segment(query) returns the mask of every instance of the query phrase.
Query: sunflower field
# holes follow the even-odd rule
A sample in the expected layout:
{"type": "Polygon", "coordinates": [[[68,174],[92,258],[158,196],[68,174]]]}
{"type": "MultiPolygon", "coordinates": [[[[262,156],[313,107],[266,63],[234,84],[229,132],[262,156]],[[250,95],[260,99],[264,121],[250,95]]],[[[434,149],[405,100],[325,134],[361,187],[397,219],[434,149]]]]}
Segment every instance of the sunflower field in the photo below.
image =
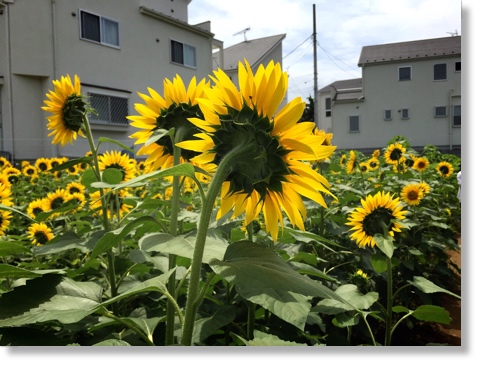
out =
{"type": "Polygon", "coordinates": [[[449,263],[448,251],[459,251],[461,210],[457,180],[461,158],[439,152],[433,145],[416,152],[403,136],[393,136],[387,145],[368,156],[357,150],[337,151],[334,136],[316,128],[314,122],[298,122],[306,105],[299,97],[280,107],[287,89],[287,75],[273,62],[253,73],[247,62],[239,64],[239,88],[223,72],[217,70],[209,81],[192,79],[187,86],[179,76],[163,83],[164,96],[152,89],[139,95],[143,102],[135,105],[136,114],[127,117],[138,131],[130,136],[141,147],[133,159],[131,148],[107,138],[94,141],[88,116],[95,112],[81,93],[79,77],[56,79],[44,105],[52,143],[64,145],[85,137],[91,148],[81,158],[41,157],[33,161],[10,161],[0,156],[0,346],[396,346],[404,336],[414,336],[416,329],[428,323],[450,324],[451,316],[440,303],[440,294],[460,298],[451,287],[461,268],[449,263]],[[115,143],[120,148],[100,153],[104,142],[115,143]]]}

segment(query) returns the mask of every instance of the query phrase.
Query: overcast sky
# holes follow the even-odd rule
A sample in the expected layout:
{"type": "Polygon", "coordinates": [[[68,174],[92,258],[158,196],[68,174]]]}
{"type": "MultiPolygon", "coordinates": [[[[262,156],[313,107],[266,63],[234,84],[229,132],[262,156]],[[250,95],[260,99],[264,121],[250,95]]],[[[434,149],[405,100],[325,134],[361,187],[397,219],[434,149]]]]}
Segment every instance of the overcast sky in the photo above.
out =
{"type": "Polygon", "coordinates": [[[454,32],[461,36],[462,26],[461,22],[462,0],[338,0],[334,1],[316,0],[192,0],[189,6],[189,24],[195,24],[210,20],[215,38],[224,42],[224,48],[248,40],[286,33],[283,43],[283,69],[289,73],[289,99],[299,96],[305,99],[309,96],[313,96],[314,83],[313,40],[313,3],[316,8],[318,90],[335,81],[361,77],[361,69],[357,66],[360,54],[363,46],[400,42],[432,38],[450,37],[454,32]],[[251,29],[245,33],[235,34],[247,28],[251,29]]]}

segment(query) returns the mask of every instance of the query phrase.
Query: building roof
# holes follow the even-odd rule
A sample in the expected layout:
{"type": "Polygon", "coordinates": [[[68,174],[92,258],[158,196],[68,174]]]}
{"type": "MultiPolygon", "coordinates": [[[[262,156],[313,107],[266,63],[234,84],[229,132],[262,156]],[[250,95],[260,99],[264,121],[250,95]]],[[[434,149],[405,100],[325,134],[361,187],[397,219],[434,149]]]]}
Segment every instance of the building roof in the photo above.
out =
{"type": "Polygon", "coordinates": [[[255,67],[257,62],[259,62],[263,56],[278,45],[286,36],[286,34],[281,34],[279,35],[272,36],[251,40],[247,40],[232,46],[224,49],[224,71],[233,70],[238,68],[238,62],[246,59],[253,69],[255,67]]]}
{"type": "Polygon", "coordinates": [[[367,64],[405,60],[412,59],[417,59],[437,57],[444,57],[448,55],[461,55],[461,36],[451,36],[449,37],[404,42],[370,46],[363,46],[360,57],[358,62],[358,66],[363,66],[367,64]]]}
{"type": "Polygon", "coordinates": [[[333,100],[338,101],[357,100],[361,99],[363,95],[362,84],[362,78],[355,78],[357,79],[352,79],[336,81],[326,86],[319,91],[320,93],[325,92],[331,93],[333,90],[333,100]]]}

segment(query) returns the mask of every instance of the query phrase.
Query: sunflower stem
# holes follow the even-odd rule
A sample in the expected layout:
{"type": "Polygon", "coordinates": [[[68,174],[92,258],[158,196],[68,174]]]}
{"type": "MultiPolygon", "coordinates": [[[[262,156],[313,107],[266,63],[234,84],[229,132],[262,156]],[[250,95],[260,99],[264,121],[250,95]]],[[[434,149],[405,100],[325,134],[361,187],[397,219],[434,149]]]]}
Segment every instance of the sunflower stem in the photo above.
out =
{"type": "Polygon", "coordinates": [[[221,161],[218,165],[217,169],[211,180],[203,205],[200,216],[192,261],[190,280],[187,292],[187,299],[184,323],[182,330],[182,335],[181,344],[187,346],[191,346],[195,319],[198,307],[200,303],[197,299],[199,289],[201,268],[206,239],[210,220],[217,197],[221,189],[222,185],[230,173],[232,168],[232,160],[246,151],[251,147],[247,144],[231,150],[221,161]]]}
{"type": "Polygon", "coordinates": [[[392,326],[392,312],[393,300],[392,289],[393,285],[392,274],[392,267],[391,258],[387,256],[386,258],[387,268],[387,301],[386,316],[385,320],[386,324],[385,343],[385,346],[391,346],[392,326]]]}
{"type": "MultiPolygon", "coordinates": [[[[170,229],[170,233],[173,237],[177,235],[180,192],[180,177],[176,175],[173,178],[172,188],[171,209],[170,229]]],[[[168,346],[174,344],[174,333],[175,309],[171,302],[167,302],[166,323],[166,332],[165,345],[168,346]]],[[[179,129],[172,137],[173,151],[173,166],[176,166],[180,164],[181,149],[175,146],[176,142],[183,140],[179,129]]],[[[167,285],[168,292],[173,295],[175,300],[176,283],[175,274],[172,274],[169,278],[167,285]]],[[[174,254],[169,254],[169,270],[176,267],[177,256],[174,254]]]]}

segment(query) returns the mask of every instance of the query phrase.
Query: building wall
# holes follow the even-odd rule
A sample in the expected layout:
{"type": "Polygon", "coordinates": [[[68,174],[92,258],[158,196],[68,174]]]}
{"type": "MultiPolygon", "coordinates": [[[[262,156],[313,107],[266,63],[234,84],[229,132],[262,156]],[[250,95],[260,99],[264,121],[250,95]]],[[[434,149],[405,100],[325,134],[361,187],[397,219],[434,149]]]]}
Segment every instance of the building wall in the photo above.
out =
{"type": "MultiPolygon", "coordinates": [[[[189,0],[168,1],[168,6],[164,0],[64,0],[60,1],[42,0],[17,0],[4,8],[4,14],[0,15],[0,74],[3,78],[3,84],[0,88],[0,98],[3,124],[2,149],[13,151],[16,159],[32,159],[40,157],[60,156],[75,157],[82,156],[90,149],[86,140],[80,137],[73,145],[53,146],[46,130],[46,114],[41,109],[47,92],[53,89],[52,81],[66,74],[79,76],[82,83],[82,93],[92,91],[97,93],[128,98],[129,115],[137,114],[133,104],[143,102],[137,93],[147,93],[147,88],[151,87],[162,94],[164,78],[173,79],[178,73],[187,85],[194,75],[198,80],[208,77],[212,70],[212,46],[213,34],[207,30],[187,25],[189,0]],[[119,47],[106,46],[80,38],[80,9],[119,22],[119,47]],[[196,68],[188,67],[170,62],[170,40],[176,41],[196,47],[196,68]],[[181,21],[169,14],[160,13],[164,6],[175,11],[181,21]],[[31,142],[25,145],[16,139],[21,135],[31,142]],[[141,5],[157,11],[142,11],[141,5]]],[[[128,137],[137,130],[127,126],[92,126],[94,137],[106,136],[132,147],[134,141],[128,137]]],[[[103,150],[114,148],[119,149],[115,144],[105,144],[103,150]]]]}
{"type": "MultiPolygon", "coordinates": [[[[461,145],[461,127],[452,127],[451,105],[461,105],[461,72],[455,72],[455,63],[461,60],[460,56],[443,58],[419,60],[411,60],[399,63],[389,63],[369,65],[363,68],[363,100],[335,102],[332,106],[331,126],[334,137],[334,143],[340,149],[367,149],[384,147],[391,138],[397,135],[405,136],[412,147],[422,147],[429,144],[448,147],[461,145]],[[433,81],[433,65],[437,63],[447,63],[447,81],[433,81]],[[412,81],[398,81],[398,66],[412,66],[412,81]],[[349,117],[353,115],[358,115],[360,119],[360,132],[349,132],[349,117]],[[434,117],[433,109],[437,106],[447,106],[448,117],[434,117]],[[400,115],[400,109],[409,108],[409,119],[402,120],[400,115]],[[392,109],[392,120],[388,121],[384,120],[384,109],[392,109]]],[[[322,95],[320,101],[320,113],[324,113],[324,100],[327,95],[322,95]]],[[[328,118],[322,121],[328,129],[328,118]]]]}

